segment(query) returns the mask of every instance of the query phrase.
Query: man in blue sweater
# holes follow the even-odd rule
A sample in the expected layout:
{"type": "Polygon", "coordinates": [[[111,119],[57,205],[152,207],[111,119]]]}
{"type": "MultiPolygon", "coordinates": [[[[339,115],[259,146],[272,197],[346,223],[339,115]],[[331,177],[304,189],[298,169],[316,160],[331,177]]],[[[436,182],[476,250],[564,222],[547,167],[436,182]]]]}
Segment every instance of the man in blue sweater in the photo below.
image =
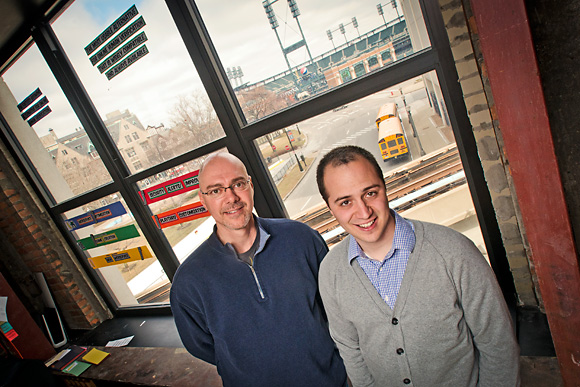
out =
{"type": "Polygon", "coordinates": [[[324,241],[316,231],[301,223],[286,219],[263,219],[253,215],[253,185],[244,165],[237,157],[227,153],[219,153],[209,156],[201,167],[199,175],[201,201],[216,222],[213,234],[191,254],[178,269],[173,281],[170,300],[177,328],[184,345],[191,354],[216,366],[225,386],[277,386],[327,386],[340,387],[346,384],[346,372],[329,333],[317,286],[319,266],[328,249],[324,241]]]}
{"type": "Polygon", "coordinates": [[[519,386],[519,351],[509,313],[491,268],[474,244],[460,233],[440,225],[405,219],[389,208],[385,184],[381,170],[373,155],[361,147],[345,146],[334,149],[324,156],[317,169],[317,182],[322,196],[339,223],[350,235],[332,249],[321,264],[319,280],[321,294],[329,321],[331,334],[339,349],[353,386],[480,387],[519,386]]]}

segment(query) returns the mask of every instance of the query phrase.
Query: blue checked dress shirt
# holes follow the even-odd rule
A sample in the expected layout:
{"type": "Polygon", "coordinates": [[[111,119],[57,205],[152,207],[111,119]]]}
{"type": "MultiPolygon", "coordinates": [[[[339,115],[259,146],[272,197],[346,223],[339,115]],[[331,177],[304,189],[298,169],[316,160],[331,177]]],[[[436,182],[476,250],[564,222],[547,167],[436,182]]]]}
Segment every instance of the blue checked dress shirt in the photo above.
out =
{"type": "Polygon", "coordinates": [[[349,263],[355,258],[383,300],[393,309],[394,307],[410,254],[414,248],[416,240],[414,230],[412,223],[404,219],[394,211],[391,210],[395,220],[395,228],[393,244],[390,250],[381,262],[368,258],[353,237],[350,237],[349,252],[349,263]]]}

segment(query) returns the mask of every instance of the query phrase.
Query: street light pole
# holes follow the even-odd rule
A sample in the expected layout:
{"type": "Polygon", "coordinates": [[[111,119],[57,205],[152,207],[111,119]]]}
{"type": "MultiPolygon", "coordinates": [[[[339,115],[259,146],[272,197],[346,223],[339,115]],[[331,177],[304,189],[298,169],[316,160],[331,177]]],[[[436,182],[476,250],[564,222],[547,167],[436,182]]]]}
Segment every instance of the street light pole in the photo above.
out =
{"type": "Polygon", "coordinates": [[[284,128],[284,131],[288,139],[290,146],[298,164],[300,172],[303,172],[304,170],[297,155],[296,154],[291,140],[287,130],[288,129],[284,128]]]}

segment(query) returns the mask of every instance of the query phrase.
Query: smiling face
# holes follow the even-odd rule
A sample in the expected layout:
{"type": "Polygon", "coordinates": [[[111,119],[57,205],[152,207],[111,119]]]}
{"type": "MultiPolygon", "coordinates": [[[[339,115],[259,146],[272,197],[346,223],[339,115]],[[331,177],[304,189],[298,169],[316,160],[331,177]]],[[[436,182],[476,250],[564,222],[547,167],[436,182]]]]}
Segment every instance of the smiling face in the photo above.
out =
{"type": "MultiPolygon", "coordinates": [[[[213,198],[206,195],[200,194],[200,199],[202,203],[209,212],[216,222],[218,234],[223,241],[230,241],[228,235],[236,230],[247,230],[254,227],[252,214],[253,206],[253,196],[254,194],[253,185],[250,181],[250,187],[245,191],[235,192],[231,189],[227,189],[222,197],[217,198],[213,198]]],[[[213,188],[222,187],[228,187],[238,182],[245,181],[249,178],[245,167],[241,161],[234,156],[227,153],[219,153],[206,160],[199,176],[200,190],[203,192],[207,192],[213,188]]]]}
{"type": "Polygon", "coordinates": [[[390,212],[384,181],[377,174],[370,162],[360,156],[351,161],[337,166],[327,165],[324,172],[324,186],[328,197],[327,201],[329,208],[341,226],[356,239],[363,251],[372,258],[382,260],[389,250],[392,244],[395,226],[395,221],[390,212]]]}

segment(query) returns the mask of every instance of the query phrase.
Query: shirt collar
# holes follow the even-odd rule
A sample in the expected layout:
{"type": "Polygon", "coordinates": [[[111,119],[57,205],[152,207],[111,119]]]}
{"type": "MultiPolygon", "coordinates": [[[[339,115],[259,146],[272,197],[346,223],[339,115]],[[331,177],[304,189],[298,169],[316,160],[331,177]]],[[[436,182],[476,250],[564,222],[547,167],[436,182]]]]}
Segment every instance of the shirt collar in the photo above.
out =
{"type": "MultiPolygon", "coordinates": [[[[398,213],[391,209],[391,213],[395,221],[395,229],[392,247],[385,257],[386,258],[391,257],[396,249],[406,250],[410,252],[414,249],[416,239],[415,237],[413,224],[399,215],[398,213]]],[[[349,262],[359,257],[367,258],[367,257],[355,238],[350,235],[348,254],[347,258],[349,262]]]]}
{"type": "MultiPolygon", "coordinates": [[[[258,216],[253,215],[255,223],[258,227],[259,237],[259,245],[255,253],[256,255],[261,252],[264,248],[267,240],[269,239],[270,235],[263,227],[259,220],[258,216]]],[[[212,235],[220,246],[224,247],[229,250],[232,254],[237,255],[233,247],[230,243],[222,244],[217,235],[217,228],[214,224],[214,231],[212,235]]]]}

